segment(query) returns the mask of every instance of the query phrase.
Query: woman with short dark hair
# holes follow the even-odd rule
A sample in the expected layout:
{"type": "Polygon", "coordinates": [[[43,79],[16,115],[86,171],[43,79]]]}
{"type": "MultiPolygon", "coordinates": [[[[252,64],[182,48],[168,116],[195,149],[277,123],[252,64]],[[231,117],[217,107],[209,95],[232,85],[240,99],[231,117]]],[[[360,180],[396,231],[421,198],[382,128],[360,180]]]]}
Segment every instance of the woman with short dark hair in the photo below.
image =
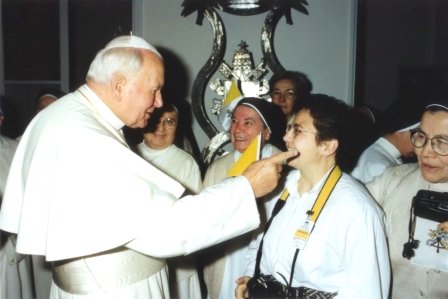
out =
{"type": "Polygon", "coordinates": [[[287,160],[287,164],[296,169],[287,176],[285,193],[289,195],[285,201],[279,200],[272,212],[271,223],[267,227],[262,241],[258,243],[258,255],[256,242],[252,242],[249,252],[245,276],[237,280],[238,286],[235,291],[237,298],[279,298],[349,298],[369,299],[387,298],[389,292],[390,270],[383,212],[362,185],[343,171],[350,166],[351,128],[350,108],[343,102],[327,95],[316,94],[310,96],[302,102],[292,124],[289,125],[284,139],[288,150],[298,150],[298,155],[287,160]],[[260,295],[256,293],[260,288],[260,284],[268,285],[269,295],[260,295]],[[303,296],[312,293],[317,297],[303,296]],[[255,272],[254,278],[249,280],[255,272]]]}

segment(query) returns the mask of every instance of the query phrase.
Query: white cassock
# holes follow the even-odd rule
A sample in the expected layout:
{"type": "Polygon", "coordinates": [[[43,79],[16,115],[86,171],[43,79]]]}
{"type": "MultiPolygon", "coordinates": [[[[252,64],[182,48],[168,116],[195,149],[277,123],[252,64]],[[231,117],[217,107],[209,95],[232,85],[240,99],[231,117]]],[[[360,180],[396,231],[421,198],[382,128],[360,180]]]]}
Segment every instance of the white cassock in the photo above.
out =
{"type": "MultiPolygon", "coordinates": [[[[164,149],[159,150],[148,148],[143,141],[137,147],[138,153],[146,160],[169,176],[175,179],[180,183],[192,194],[199,194],[202,190],[202,182],[200,170],[194,158],[189,154],[173,144],[164,149]]],[[[201,299],[202,297],[196,263],[196,259],[194,255],[171,258],[167,260],[170,272],[170,293],[173,298],[182,299],[201,299]]]]}
{"type": "MultiPolygon", "coordinates": [[[[6,237],[4,234],[0,246],[0,299],[6,299],[33,298],[32,278],[30,264],[30,258],[31,257],[19,254],[15,250],[15,236],[6,237]]],[[[18,142],[0,134],[0,203],[3,197],[7,178],[13,157],[18,145],[18,142]]],[[[0,232],[0,235],[5,233],[0,232]]]]}
{"type": "Polygon", "coordinates": [[[45,255],[47,261],[55,261],[54,265],[51,298],[169,298],[166,270],[164,258],[190,253],[255,229],[259,224],[259,217],[252,189],[247,179],[241,176],[225,180],[220,184],[206,189],[198,196],[187,196],[177,200],[185,190],[181,185],[142,159],[128,148],[120,130],[124,124],[85,84],[74,92],[62,98],[37,115],[28,127],[20,143],[12,164],[0,215],[0,229],[18,234],[16,251],[25,254],[45,255]]]}

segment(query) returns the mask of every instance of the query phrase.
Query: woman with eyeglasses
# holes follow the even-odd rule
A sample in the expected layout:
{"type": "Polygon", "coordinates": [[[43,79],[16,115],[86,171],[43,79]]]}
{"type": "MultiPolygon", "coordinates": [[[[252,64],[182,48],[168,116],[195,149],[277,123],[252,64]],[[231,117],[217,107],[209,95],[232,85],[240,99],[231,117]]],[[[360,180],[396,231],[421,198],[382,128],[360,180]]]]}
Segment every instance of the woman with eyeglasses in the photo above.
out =
{"type": "MultiPolygon", "coordinates": [[[[440,260],[440,266],[430,267],[418,265],[414,262],[414,256],[420,259],[421,253],[428,246],[426,242],[432,238],[427,234],[424,239],[419,240],[421,244],[407,243],[413,239],[413,233],[410,229],[411,209],[414,198],[419,190],[426,190],[444,193],[448,191],[448,101],[430,104],[424,110],[419,126],[411,131],[411,141],[414,147],[418,162],[389,168],[380,176],[376,177],[373,181],[367,184],[368,189],[381,206],[385,212],[388,224],[388,238],[393,277],[392,294],[392,299],[411,298],[420,298],[437,299],[448,298],[448,276],[446,265],[447,247],[431,250],[429,255],[424,253],[424,257],[433,258],[436,262],[440,260]],[[412,244],[411,250],[403,250],[411,246],[406,244],[412,244]],[[439,269],[445,264],[445,272],[439,269]]],[[[447,221],[440,224],[434,223],[433,231],[448,232],[448,216],[447,221]]],[[[420,220],[418,218],[416,222],[418,226],[420,220]]]]}
{"type": "MultiPolygon", "coordinates": [[[[185,187],[190,194],[197,194],[201,192],[202,188],[202,180],[200,171],[196,162],[192,156],[181,149],[174,145],[179,119],[179,114],[177,108],[173,105],[166,103],[163,107],[156,109],[152,115],[143,131],[144,140],[136,147],[140,156],[165,173],[175,179],[185,187]]],[[[170,296],[173,298],[186,299],[201,299],[201,293],[194,254],[186,256],[167,259],[167,263],[170,270],[170,296]]]]}
{"type": "Polygon", "coordinates": [[[252,242],[247,256],[248,264],[243,277],[237,280],[238,286],[235,291],[236,299],[251,298],[291,298],[386,299],[389,292],[390,268],[384,222],[384,214],[362,185],[344,171],[352,166],[351,151],[353,144],[351,109],[343,102],[327,95],[312,94],[301,103],[298,111],[283,138],[289,150],[298,150],[298,155],[287,160],[287,164],[295,169],[286,177],[286,185],[289,195],[283,205],[280,199],[270,214],[274,215],[267,228],[262,241],[252,242]],[[268,291],[261,295],[257,291],[266,292],[265,284],[268,291]]]}
{"type": "Polygon", "coordinates": [[[280,106],[287,119],[287,123],[291,123],[293,121],[298,102],[312,91],[312,84],[305,73],[294,71],[286,71],[272,75],[269,82],[271,99],[274,104],[280,106]]]}

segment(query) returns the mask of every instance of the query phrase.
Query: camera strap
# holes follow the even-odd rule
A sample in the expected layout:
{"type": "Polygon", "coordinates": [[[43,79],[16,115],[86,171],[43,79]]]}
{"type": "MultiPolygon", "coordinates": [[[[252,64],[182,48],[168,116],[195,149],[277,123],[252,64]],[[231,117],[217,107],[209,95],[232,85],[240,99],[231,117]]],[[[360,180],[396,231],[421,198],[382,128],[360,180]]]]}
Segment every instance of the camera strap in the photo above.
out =
{"type": "Polygon", "coordinates": [[[408,227],[408,231],[409,237],[408,242],[407,242],[403,244],[403,250],[402,255],[404,258],[411,259],[415,254],[414,249],[417,249],[420,241],[413,238],[414,228],[414,222],[415,218],[414,211],[416,196],[414,196],[412,202],[410,211],[410,215],[408,227]]]}
{"type": "MultiPolygon", "coordinates": [[[[321,212],[333,190],[342,175],[342,171],[337,164],[331,171],[318,195],[316,200],[313,205],[312,209],[306,212],[308,216],[308,221],[316,222],[321,212]]],[[[263,236],[258,249],[257,254],[256,264],[254,273],[254,277],[260,277],[260,264],[262,252],[263,241],[266,234],[274,218],[284,206],[287,199],[289,195],[289,192],[286,188],[275,205],[271,216],[265,227],[263,236]]],[[[296,249],[292,264],[289,283],[287,283],[287,289],[291,286],[293,277],[296,260],[300,249],[296,249]]],[[[307,241],[312,231],[311,229],[305,236],[307,241]]]]}

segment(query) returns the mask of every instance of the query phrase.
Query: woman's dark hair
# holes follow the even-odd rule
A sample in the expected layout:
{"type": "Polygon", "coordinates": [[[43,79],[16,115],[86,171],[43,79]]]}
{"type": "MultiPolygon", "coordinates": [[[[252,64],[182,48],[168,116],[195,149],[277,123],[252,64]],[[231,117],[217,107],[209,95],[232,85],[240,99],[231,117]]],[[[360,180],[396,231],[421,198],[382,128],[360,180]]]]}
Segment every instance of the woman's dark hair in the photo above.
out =
{"type": "Polygon", "coordinates": [[[298,102],[309,94],[311,93],[313,86],[307,75],[301,72],[295,71],[286,71],[282,72],[276,73],[270,78],[269,83],[270,91],[272,92],[276,83],[281,80],[291,80],[293,83],[295,91],[297,94],[296,100],[294,104],[293,111],[296,112],[298,107],[298,102]]]}
{"type": "MultiPolygon", "coordinates": [[[[158,125],[161,118],[165,112],[176,112],[177,116],[178,126],[179,124],[179,117],[180,119],[179,113],[176,107],[173,105],[169,103],[165,103],[162,107],[154,109],[154,111],[151,116],[148,120],[148,122],[145,128],[143,128],[142,132],[145,133],[153,133],[157,129],[157,125],[158,125]]],[[[176,134],[177,136],[177,132],[176,130],[176,134]]]]}
{"type": "Polygon", "coordinates": [[[316,142],[319,143],[333,139],[338,140],[338,147],[336,151],[336,162],[344,172],[350,173],[356,164],[357,160],[354,142],[353,110],[344,102],[333,97],[323,94],[310,94],[300,103],[298,111],[304,110],[308,110],[314,121],[314,125],[318,132],[316,135],[316,142]]]}
{"type": "Polygon", "coordinates": [[[424,110],[422,114],[427,111],[432,112],[443,111],[448,113],[448,98],[439,98],[437,99],[432,101],[432,103],[427,105],[424,110]]]}

